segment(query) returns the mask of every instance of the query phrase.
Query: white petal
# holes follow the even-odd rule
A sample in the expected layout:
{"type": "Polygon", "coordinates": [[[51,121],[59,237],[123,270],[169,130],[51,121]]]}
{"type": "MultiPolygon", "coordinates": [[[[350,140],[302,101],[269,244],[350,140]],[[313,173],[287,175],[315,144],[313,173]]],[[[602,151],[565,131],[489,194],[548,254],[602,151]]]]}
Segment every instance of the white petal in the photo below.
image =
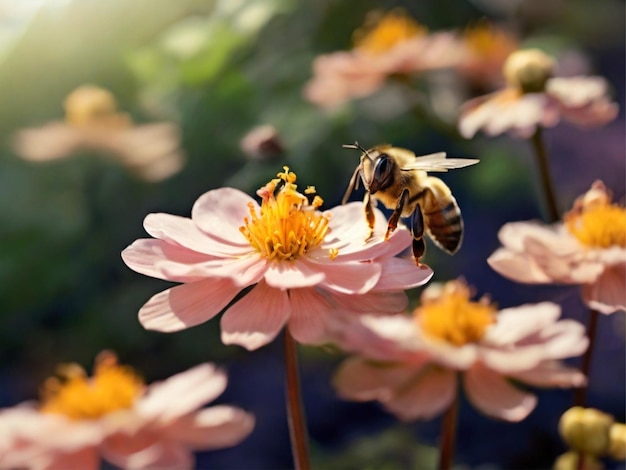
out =
{"type": "Polygon", "coordinates": [[[276,261],[268,263],[264,276],[265,280],[269,286],[279,289],[291,289],[309,287],[314,286],[322,282],[325,277],[325,273],[300,259],[293,261],[276,261]]]}

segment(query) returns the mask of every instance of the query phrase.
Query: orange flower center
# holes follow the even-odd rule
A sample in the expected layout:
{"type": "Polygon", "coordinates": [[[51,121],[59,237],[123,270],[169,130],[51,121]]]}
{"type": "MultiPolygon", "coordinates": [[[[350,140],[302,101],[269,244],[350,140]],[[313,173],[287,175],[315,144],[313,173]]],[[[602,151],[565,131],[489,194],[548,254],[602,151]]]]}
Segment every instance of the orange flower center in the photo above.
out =
{"type": "Polygon", "coordinates": [[[130,408],[136,400],[144,391],[144,383],[131,367],[118,365],[116,357],[110,353],[102,353],[96,361],[93,377],[87,377],[85,371],[76,364],[67,364],[59,366],[58,376],[47,379],[42,388],[42,397],[40,411],[46,413],[61,414],[73,420],[94,420],[116,411],[130,408]]]}
{"type": "Polygon", "coordinates": [[[98,126],[107,127],[128,127],[131,123],[128,114],[118,112],[116,100],[110,92],[101,88],[93,86],[81,86],[68,95],[64,102],[65,114],[65,119],[68,124],[78,127],[98,126]]]}
{"type": "Polygon", "coordinates": [[[424,36],[427,34],[427,29],[400,11],[392,11],[383,15],[377,14],[369,17],[364,26],[356,30],[354,34],[354,40],[355,48],[371,54],[381,54],[388,51],[398,44],[415,37],[424,36]]]}
{"type": "Polygon", "coordinates": [[[469,28],[464,32],[465,39],[470,49],[479,56],[485,58],[505,58],[513,51],[517,49],[517,42],[512,36],[501,30],[493,27],[487,23],[481,23],[477,25],[469,28]]]}
{"type": "MultiPolygon", "coordinates": [[[[320,244],[329,230],[329,218],[317,210],[324,202],[317,194],[310,204],[307,197],[296,190],[296,174],[289,172],[288,167],[284,167],[285,172],[277,174],[278,178],[271,181],[256,193],[263,198],[259,214],[255,208],[254,204],[249,204],[250,217],[246,217],[240,230],[254,249],[269,260],[294,260],[320,244]],[[278,187],[281,182],[283,186],[278,187]]],[[[305,194],[314,194],[315,189],[310,187],[305,190],[305,194]]],[[[332,259],[338,255],[337,250],[332,250],[329,254],[332,259]]]]}
{"type": "Polygon", "coordinates": [[[626,247],[626,208],[613,204],[606,203],[595,205],[579,213],[566,218],[566,228],[583,244],[591,247],[606,248],[613,246],[626,247]]]}
{"type": "Polygon", "coordinates": [[[457,346],[461,346],[470,343],[475,343],[481,340],[485,333],[486,329],[496,321],[495,307],[488,303],[486,299],[476,302],[470,301],[470,292],[468,287],[459,281],[447,283],[443,290],[442,294],[435,299],[423,302],[422,306],[415,310],[415,319],[424,333],[430,337],[438,339],[457,346]]]}

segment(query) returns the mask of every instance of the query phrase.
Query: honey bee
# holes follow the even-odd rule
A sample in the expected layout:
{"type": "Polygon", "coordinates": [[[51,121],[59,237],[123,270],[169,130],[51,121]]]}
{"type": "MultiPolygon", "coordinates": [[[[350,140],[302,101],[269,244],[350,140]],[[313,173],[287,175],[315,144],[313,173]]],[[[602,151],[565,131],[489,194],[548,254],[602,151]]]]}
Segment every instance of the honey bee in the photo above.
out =
{"type": "Polygon", "coordinates": [[[413,237],[412,252],[417,265],[425,252],[424,231],[439,248],[450,254],[456,253],[461,245],[463,233],[463,223],[460,209],[448,186],[437,177],[429,176],[427,172],[445,172],[449,169],[460,168],[479,163],[477,159],[446,158],[446,153],[442,152],[420,156],[409,150],[388,145],[380,145],[367,150],[356,142],[342,147],[360,150],[362,153],[359,164],[352,175],[342,203],[346,203],[350,195],[358,186],[360,178],[366,191],[364,201],[366,219],[370,229],[370,238],[373,234],[375,219],[372,199],[381,201],[386,208],[394,210],[389,219],[385,240],[395,231],[400,217],[411,217],[410,227],[413,237]]]}

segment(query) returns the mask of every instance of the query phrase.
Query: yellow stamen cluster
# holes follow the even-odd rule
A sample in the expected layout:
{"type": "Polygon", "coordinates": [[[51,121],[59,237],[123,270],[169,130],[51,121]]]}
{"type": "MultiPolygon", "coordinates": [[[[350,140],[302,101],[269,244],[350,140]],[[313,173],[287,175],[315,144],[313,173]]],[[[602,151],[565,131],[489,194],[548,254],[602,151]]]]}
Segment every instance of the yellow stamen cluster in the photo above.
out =
{"type": "Polygon", "coordinates": [[[565,227],[584,245],[597,248],[608,248],[612,246],[626,247],[626,208],[612,203],[610,193],[600,181],[596,181],[590,190],[576,200],[573,208],[565,217],[565,227]]]}
{"type": "Polygon", "coordinates": [[[115,97],[108,91],[98,87],[85,85],[76,89],[67,96],[64,102],[65,114],[65,119],[68,124],[78,127],[93,126],[122,127],[130,126],[130,119],[127,114],[118,112],[115,97]]]}
{"type": "Polygon", "coordinates": [[[398,44],[413,38],[426,35],[428,30],[401,11],[395,10],[383,15],[379,13],[369,15],[364,26],[356,30],[353,37],[355,48],[371,54],[380,54],[386,52],[398,44]]]}
{"type": "MultiPolygon", "coordinates": [[[[250,217],[246,217],[240,230],[254,249],[263,255],[266,259],[279,261],[296,259],[321,243],[328,231],[329,218],[317,210],[324,202],[317,194],[310,204],[306,196],[297,191],[296,174],[289,171],[288,167],[284,167],[284,172],[278,173],[278,178],[271,181],[257,192],[262,197],[262,202],[259,215],[251,202],[249,205],[250,217]],[[283,185],[279,186],[282,181],[283,185]]],[[[304,192],[310,195],[314,193],[314,188],[310,187],[304,192]]],[[[329,254],[332,260],[338,255],[336,251],[329,254]]]]}
{"type": "Polygon", "coordinates": [[[460,281],[451,281],[446,284],[438,295],[432,298],[423,298],[422,304],[415,312],[415,318],[424,333],[430,337],[435,338],[459,346],[480,341],[484,335],[488,327],[496,321],[495,313],[496,309],[484,298],[477,302],[470,301],[471,293],[467,285],[460,281]]]}
{"type": "Polygon", "coordinates": [[[511,36],[504,31],[496,28],[486,22],[482,22],[474,26],[467,28],[464,33],[465,40],[469,48],[477,55],[484,58],[494,58],[506,57],[517,48],[517,41],[511,36]]]}
{"type": "Polygon", "coordinates": [[[583,244],[590,247],[607,248],[614,246],[626,247],[626,208],[613,204],[607,204],[587,210],[576,216],[568,218],[566,224],[569,231],[583,244]]]}
{"type": "Polygon", "coordinates": [[[88,377],[83,369],[75,364],[68,364],[59,366],[57,377],[51,377],[44,382],[41,393],[42,397],[40,411],[44,413],[50,413],[63,415],[72,420],[91,420],[96,419],[116,411],[130,408],[138,397],[143,393],[145,386],[143,381],[130,367],[118,365],[117,359],[112,353],[104,352],[97,357],[93,377],[88,377]]]}

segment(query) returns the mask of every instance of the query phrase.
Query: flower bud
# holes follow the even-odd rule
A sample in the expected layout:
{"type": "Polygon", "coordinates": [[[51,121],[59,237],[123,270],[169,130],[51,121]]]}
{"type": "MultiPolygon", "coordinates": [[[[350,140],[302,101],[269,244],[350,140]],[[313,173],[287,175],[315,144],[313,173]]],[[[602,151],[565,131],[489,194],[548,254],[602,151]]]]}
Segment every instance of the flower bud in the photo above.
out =
{"type": "Polygon", "coordinates": [[[583,408],[578,406],[569,409],[562,415],[559,424],[559,431],[563,439],[572,449],[576,451],[590,454],[594,456],[604,456],[609,450],[610,442],[610,429],[614,422],[613,417],[607,414],[591,408],[583,408]]]}
{"type": "Polygon", "coordinates": [[[514,52],[506,60],[503,67],[503,73],[506,80],[509,85],[519,88],[522,92],[526,93],[543,92],[547,81],[553,74],[555,65],[553,59],[543,52],[537,49],[527,49],[514,52]]]}
{"type": "Polygon", "coordinates": [[[267,160],[284,154],[284,147],[276,129],[270,125],[263,125],[253,129],[244,136],[240,143],[241,150],[250,158],[256,160],[267,160]]]}
{"type": "Polygon", "coordinates": [[[604,466],[597,458],[591,455],[581,453],[574,451],[569,451],[558,457],[553,466],[553,470],[603,470],[604,466]],[[582,466],[579,465],[579,460],[581,457],[585,460],[582,466]]]}
{"type": "Polygon", "coordinates": [[[610,447],[608,452],[610,457],[615,460],[622,461],[626,460],[626,424],[620,423],[614,423],[610,430],[610,447]]]}

